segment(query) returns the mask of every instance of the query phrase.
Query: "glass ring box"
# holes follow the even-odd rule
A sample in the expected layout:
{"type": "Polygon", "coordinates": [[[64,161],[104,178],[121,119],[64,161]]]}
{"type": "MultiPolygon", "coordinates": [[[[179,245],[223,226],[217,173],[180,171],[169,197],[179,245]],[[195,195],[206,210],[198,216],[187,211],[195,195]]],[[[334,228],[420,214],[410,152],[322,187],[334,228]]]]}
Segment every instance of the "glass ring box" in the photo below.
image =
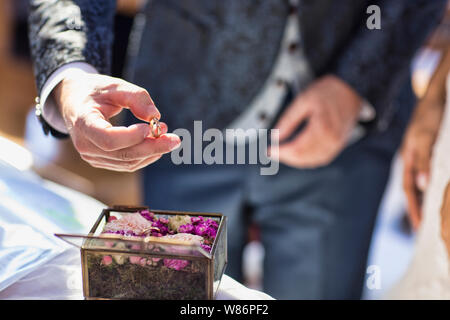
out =
{"type": "Polygon", "coordinates": [[[145,207],[115,206],[103,210],[88,235],[64,234],[55,234],[60,238],[80,248],[83,280],[83,292],[86,299],[157,299],[161,300],[178,299],[214,299],[227,263],[227,250],[226,217],[221,214],[151,210],[145,207]]]}

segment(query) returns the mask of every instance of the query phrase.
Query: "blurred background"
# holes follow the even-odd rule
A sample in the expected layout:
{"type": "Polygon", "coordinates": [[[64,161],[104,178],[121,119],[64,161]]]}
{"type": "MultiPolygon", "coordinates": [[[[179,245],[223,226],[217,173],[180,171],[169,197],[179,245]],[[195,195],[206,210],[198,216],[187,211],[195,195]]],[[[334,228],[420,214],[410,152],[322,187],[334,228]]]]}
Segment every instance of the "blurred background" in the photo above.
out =
{"type": "MultiPolygon", "coordinates": [[[[34,102],[36,91],[29,53],[27,33],[27,0],[0,0],[0,106],[2,115],[0,119],[0,159],[22,170],[32,169],[43,178],[84,193],[108,205],[117,204],[141,204],[139,173],[119,173],[91,167],[78,156],[70,140],[57,140],[44,134],[34,114],[34,102]]],[[[365,289],[364,298],[369,299],[381,298],[390,287],[404,272],[411,258],[414,241],[414,236],[408,223],[403,192],[401,186],[401,163],[397,156],[394,161],[390,181],[379,214],[370,254],[369,265],[378,265],[381,271],[381,289],[365,289]]],[[[450,7],[449,5],[444,20],[417,55],[412,65],[412,86],[418,99],[424,94],[429,80],[440,58],[440,49],[446,46],[450,40],[450,7]]],[[[117,9],[112,69],[113,76],[121,77],[123,68],[128,39],[135,15],[145,0],[119,0],[117,9]]],[[[260,289],[264,250],[258,241],[258,230],[254,226],[249,229],[248,245],[245,250],[244,267],[247,285],[253,288],[260,289]]]]}

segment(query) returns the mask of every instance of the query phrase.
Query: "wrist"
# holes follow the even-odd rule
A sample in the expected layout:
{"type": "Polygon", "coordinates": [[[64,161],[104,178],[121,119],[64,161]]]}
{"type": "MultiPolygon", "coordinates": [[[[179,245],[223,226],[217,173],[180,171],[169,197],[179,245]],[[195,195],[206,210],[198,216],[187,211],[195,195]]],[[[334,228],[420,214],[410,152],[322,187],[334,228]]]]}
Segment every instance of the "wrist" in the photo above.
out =
{"type": "Polygon", "coordinates": [[[422,110],[426,109],[427,110],[432,109],[437,110],[442,109],[442,111],[445,107],[446,98],[445,94],[434,93],[430,93],[426,95],[420,100],[420,101],[417,108],[419,111],[422,110]]]}
{"type": "Polygon", "coordinates": [[[414,111],[413,120],[421,121],[421,119],[434,118],[440,118],[444,112],[445,106],[445,101],[442,101],[442,99],[434,97],[423,97],[418,103],[414,111]]]}
{"type": "Polygon", "coordinates": [[[411,120],[411,127],[418,130],[423,132],[436,133],[439,131],[442,115],[444,111],[443,104],[433,101],[421,101],[417,107],[415,111],[411,120]]]}
{"type": "Polygon", "coordinates": [[[74,70],[66,75],[54,88],[51,94],[54,100],[58,110],[64,119],[64,109],[65,105],[70,99],[70,95],[74,88],[73,84],[80,83],[86,83],[86,77],[89,73],[82,70],[74,70]]]}
{"type": "Polygon", "coordinates": [[[67,80],[64,79],[56,85],[51,94],[53,99],[54,99],[55,103],[60,114],[63,114],[62,106],[62,102],[64,101],[62,98],[62,87],[64,86],[63,82],[67,80]]]}
{"type": "Polygon", "coordinates": [[[356,123],[358,118],[358,117],[363,107],[364,99],[359,95],[357,91],[342,79],[334,75],[331,74],[324,77],[333,83],[334,83],[336,88],[340,94],[342,98],[343,103],[342,105],[348,108],[351,113],[353,118],[356,123]]]}
{"type": "MultiPolygon", "coordinates": [[[[54,70],[45,82],[42,87],[39,98],[40,113],[42,118],[50,128],[62,133],[67,134],[68,130],[66,122],[62,115],[62,107],[67,97],[64,96],[62,88],[67,85],[63,86],[61,82],[66,79],[71,79],[75,77],[78,77],[82,74],[98,74],[97,70],[91,65],[85,62],[79,61],[67,63],[54,70]],[[55,89],[58,85],[58,91],[55,95],[55,89]]],[[[67,93],[68,93],[72,90],[66,89],[67,93]]],[[[81,81],[85,81],[84,79],[80,79],[81,81]]]]}

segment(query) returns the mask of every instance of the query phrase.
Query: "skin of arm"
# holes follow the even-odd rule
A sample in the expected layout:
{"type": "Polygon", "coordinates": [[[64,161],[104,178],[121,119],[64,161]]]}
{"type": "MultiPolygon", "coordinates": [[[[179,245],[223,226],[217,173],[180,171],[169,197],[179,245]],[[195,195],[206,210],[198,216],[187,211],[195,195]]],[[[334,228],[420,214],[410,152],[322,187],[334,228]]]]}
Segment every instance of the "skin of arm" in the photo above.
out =
{"type": "Polygon", "coordinates": [[[442,58],[430,82],[426,92],[422,99],[418,102],[410,123],[406,132],[401,151],[404,166],[403,171],[403,186],[407,200],[408,211],[411,223],[414,229],[417,229],[421,220],[421,209],[423,194],[427,187],[429,181],[430,167],[430,161],[434,144],[440,128],[441,121],[445,107],[446,93],[446,81],[448,73],[450,69],[450,51],[447,46],[443,51],[442,58]]]}

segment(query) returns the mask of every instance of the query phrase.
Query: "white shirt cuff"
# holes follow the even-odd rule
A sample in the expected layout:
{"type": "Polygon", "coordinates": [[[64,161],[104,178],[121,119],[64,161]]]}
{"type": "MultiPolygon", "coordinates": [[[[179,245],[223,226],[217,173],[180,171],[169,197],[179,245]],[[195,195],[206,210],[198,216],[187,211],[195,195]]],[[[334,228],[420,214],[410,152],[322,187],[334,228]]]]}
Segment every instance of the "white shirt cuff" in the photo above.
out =
{"type": "Polygon", "coordinates": [[[59,111],[57,106],[51,94],[54,88],[65,78],[72,74],[81,72],[90,73],[98,73],[98,71],[90,64],[83,62],[73,62],[64,65],[56,70],[47,80],[44,84],[39,99],[42,111],[42,116],[49,125],[60,132],[67,134],[68,132],[63,118],[59,111]]]}

